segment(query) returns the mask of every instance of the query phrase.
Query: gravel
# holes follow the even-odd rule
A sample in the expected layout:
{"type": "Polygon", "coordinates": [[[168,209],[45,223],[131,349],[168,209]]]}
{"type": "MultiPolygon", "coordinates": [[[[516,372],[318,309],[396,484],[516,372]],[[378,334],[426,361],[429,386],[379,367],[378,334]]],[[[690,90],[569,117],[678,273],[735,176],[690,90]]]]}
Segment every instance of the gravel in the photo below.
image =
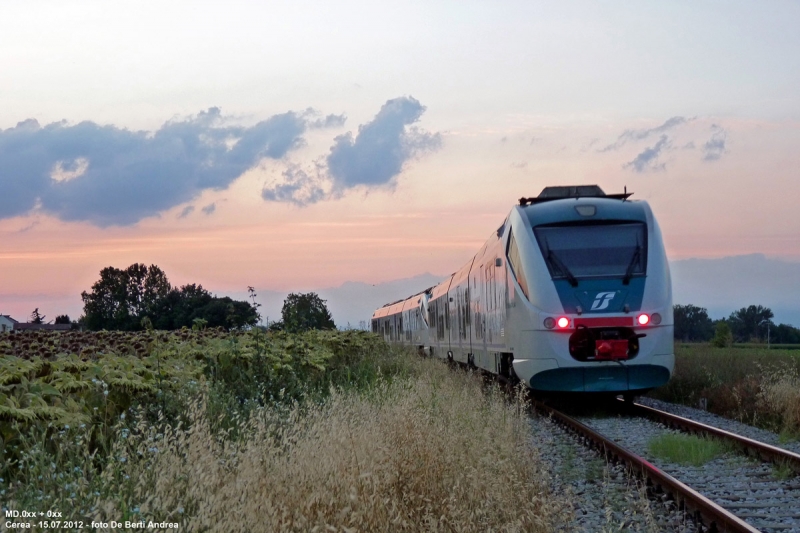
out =
{"type": "Polygon", "coordinates": [[[690,407],[683,405],[670,403],[646,397],[639,397],[636,402],[646,406],[661,410],[734,433],[797,453],[800,453],[800,442],[796,441],[786,442],[781,442],[779,435],[773,432],[755,427],[733,420],[716,415],[703,410],[690,407]]]}
{"type": "Polygon", "coordinates": [[[628,475],[623,466],[616,464],[609,465],[598,453],[580,443],[578,438],[547,418],[536,416],[531,419],[532,436],[542,454],[552,465],[552,487],[556,494],[572,502],[574,517],[571,523],[564,526],[567,531],[592,533],[600,531],[659,532],[684,532],[697,531],[697,525],[681,511],[677,509],[673,501],[663,494],[650,500],[642,485],[634,478],[628,475]]]}

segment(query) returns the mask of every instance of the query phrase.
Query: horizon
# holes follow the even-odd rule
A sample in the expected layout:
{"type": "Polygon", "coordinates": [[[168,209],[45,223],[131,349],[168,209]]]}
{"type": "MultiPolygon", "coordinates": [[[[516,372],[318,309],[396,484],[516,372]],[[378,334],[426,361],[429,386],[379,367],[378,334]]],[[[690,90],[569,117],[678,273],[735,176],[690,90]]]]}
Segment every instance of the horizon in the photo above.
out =
{"type": "MultiPolygon", "coordinates": [[[[763,305],[775,313],[774,323],[800,327],[800,307],[796,303],[800,298],[800,286],[775,290],[768,286],[771,279],[781,282],[800,278],[800,262],[776,260],[757,253],[710,259],[692,258],[670,262],[673,280],[674,304],[691,304],[706,309],[712,319],[724,319],[735,311],[750,305],[763,305]],[[755,269],[767,274],[760,283],[749,278],[749,272],[755,269]],[[740,290],[748,283],[750,290],[740,290]]],[[[447,278],[450,274],[437,275],[426,272],[375,284],[350,279],[337,286],[311,288],[303,290],[277,290],[255,287],[256,301],[261,307],[262,324],[270,323],[280,319],[280,308],[289,292],[315,292],[325,301],[338,327],[357,326],[361,320],[368,323],[372,312],[379,307],[410,296],[447,278]]],[[[37,305],[27,311],[28,302],[18,301],[14,304],[0,309],[0,314],[8,315],[20,322],[25,322],[35,307],[52,322],[57,315],[66,314],[74,321],[82,314],[82,303],[73,303],[73,312],[53,312],[37,305]],[[5,312],[8,307],[13,312],[5,312]]],[[[249,292],[245,290],[222,293],[204,286],[214,296],[229,296],[240,301],[250,301],[249,292]]]]}

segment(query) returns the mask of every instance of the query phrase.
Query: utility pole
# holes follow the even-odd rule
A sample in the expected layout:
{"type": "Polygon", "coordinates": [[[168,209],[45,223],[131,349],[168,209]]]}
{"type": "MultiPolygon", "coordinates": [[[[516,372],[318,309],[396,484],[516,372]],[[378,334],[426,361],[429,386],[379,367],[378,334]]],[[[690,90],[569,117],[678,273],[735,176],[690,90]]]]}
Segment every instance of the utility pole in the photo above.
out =
{"type": "Polygon", "coordinates": [[[759,324],[759,326],[765,324],[766,322],[767,328],[767,337],[768,349],[770,349],[770,320],[768,319],[764,319],[766,320],[762,320],[759,324]]]}

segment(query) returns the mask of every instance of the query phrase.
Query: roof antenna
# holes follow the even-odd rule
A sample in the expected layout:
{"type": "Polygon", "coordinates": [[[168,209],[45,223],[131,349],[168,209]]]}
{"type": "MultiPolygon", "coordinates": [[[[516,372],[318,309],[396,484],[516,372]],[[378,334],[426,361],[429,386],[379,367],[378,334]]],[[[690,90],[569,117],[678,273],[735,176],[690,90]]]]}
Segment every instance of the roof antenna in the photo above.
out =
{"type": "Polygon", "coordinates": [[[625,184],[624,188],[624,192],[625,196],[623,197],[623,201],[624,203],[627,197],[627,187],[625,184]]]}

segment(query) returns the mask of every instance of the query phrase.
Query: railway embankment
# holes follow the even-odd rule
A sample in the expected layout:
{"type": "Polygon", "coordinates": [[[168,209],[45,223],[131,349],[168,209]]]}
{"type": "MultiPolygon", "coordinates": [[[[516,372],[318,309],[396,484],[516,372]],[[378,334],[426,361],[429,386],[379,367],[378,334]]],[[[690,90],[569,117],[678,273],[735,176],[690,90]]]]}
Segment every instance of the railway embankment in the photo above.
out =
{"type": "Polygon", "coordinates": [[[630,451],[650,461],[657,467],[705,496],[718,505],[761,531],[768,533],[775,531],[800,531],[800,477],[782,472],[772,464],[744,456],[724,443],[717,445],[718,451],[704,460],[692,461],[687,452],[688,445],[682,445],[683,449],[674,451],[684,454],[684,459],[666,458],[658,446],[667,437],[682,435],[678,431],[646,418],[622,416],[579,417],[581,422],[630,451]]]}
{"type": "Polygon", "coordinates": [[[685,533],[697,531],[697,525],[666,493],[656,496],[651,494],[642,480],[631,475],[624,463],[609,463],[594,449],[587,447],[575,435],[545,416],[534,415],[531,419],[531,430],[538,447],[543,450],[552,469],[551,487],[554,494],[571,505],[572,514],[562,528],[578,533],[591,533],[600,531],[665,532],[685,533]]]}

